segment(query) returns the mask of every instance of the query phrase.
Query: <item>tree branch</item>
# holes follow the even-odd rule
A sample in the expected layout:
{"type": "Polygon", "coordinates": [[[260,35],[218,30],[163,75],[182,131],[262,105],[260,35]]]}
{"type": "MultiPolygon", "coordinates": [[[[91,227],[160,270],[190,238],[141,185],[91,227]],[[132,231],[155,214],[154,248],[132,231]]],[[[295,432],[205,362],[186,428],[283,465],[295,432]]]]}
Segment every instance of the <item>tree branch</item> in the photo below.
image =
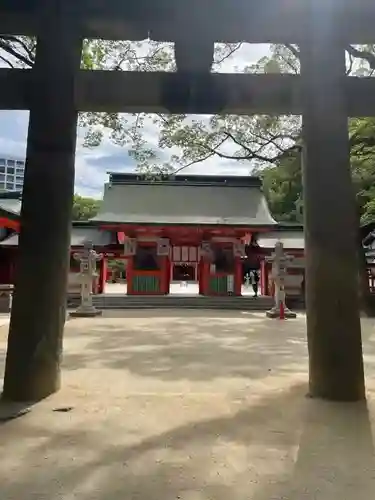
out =
{"type": "Polygon", "coordinates": [[[297,47],[292,44],[285,44],[286,47],[298,60],[300,56],[300,52],[297,47]]]}
{"type": "Polygon", "coordinates": [[[35,60],[35,53],[36,45],[37,44],[33,43],[31,48],[25,43],[21,37],[13,36],[8,35],[10,36],[3,36],[2,38],[10,43],[13,43],[21,45],[22,49],[25,51],[28,56],[30,60],[30,63],[33,64],[35,60]]]}
{"type": "Polygon", "coordinates": [[[354,59],[351,53],[348,52],[349,58],[349,67],[346,72],[346,74],[347,76],[351,74],[353,67],[354,59]]]}
{"type": "MultiPolygon", "coordinates": [[[[240,157],[233,157],[233,159],[242,159],[247,160],[256,159],[262,161],[274,163],[278,161],[284,154],[288,154],[294,149],[298,146],[295,144],[288,148],[284,149],[274,141],[278,139],[286,138],[292,140],[296,141],[299,139],[292,136],[285,134],[280,134],[268,139],[265,143],[261,144],[257,150],[254,150],[240,142],[231,132],[226,131],[222,132],[235,143],[247,152],[247,155],[240,157]],[[270,145],[272,145],[278,149],[280,153],[273,157],[266,156],[259,154],[259,151],[270,145]]],[[[260,136],[257,136],[253,134],[260,139],[264,139],[260,136]]]]}
{"type": "Polygon", "coordinates": [[[228,132],[224,132],[228,138],[232,139],[235,143],[247,151],[246,155],[242,156],[230,155],[217,150],[219,146],[220,148],[220,145],[213,148],[207,145],[202,146],[209,151],[207,153],[214,155],[214,154],[223,159],[236,160],[244,160],[248,161],[253,160],[257,160],[264,163],[270,163],[274,164],[294,151],[297,152],[301,146],[295,145],[272,157],[268,156],[262,155],[241,144],[232,134],[228,132]]]}
{"type": "Polygon", "coordinates": [[[3,50],[10,55],[14,57],[19,61],[22,62],[28,66],[32,66],[33,65],[33,61],[19,52],[13,47],[9,41],[6,41],[5,37],[1,37],[3,38],[0,38],[0,50],[3,50]]]}
{"type": "Polygon", "coordinates": [[[192,166],[192,165],[200,163],[207,160],[208,159],[216,154],[216,149],[220,147],[226,142],[228,138],[226,137],[220,141],[219,142],[212,151],[211,151],[205,156],[198,159],[196,159],[192,161],[186,165],[183,166],[174,171],[173,171],[172,175],[175,175],[185,169],[192,166]]]}
{"type": "Polygon", "coordinates": [[[224,56],[220,59],[214,62],[215,65],[219,65],[223,63],[224,61],[230,57],[238,50],[242,47],[243,43],[244,42],[238,42],[229,52],[229,53],[224,56]]]}
{"type": "Polygon", "coordinates": [[[369,65],[370,69],[375,70],[375,55],[368,51],[360,50],[351,45],[350,45],[345,48],[351,57],[359,59],[364,59],[369,65]]]}
{"type": "Polygon", "coordinates": [[[227,131],[223,131],[227,138],[229,138],[236,144],[246,151],[249,154],[247,155],[252,155],[253,151],[247,146],[246,146],[239,141],[233,134],[227,131]]]}
{"type": "Polygon", "coordinates": [[[202,162],[208,160],[208,159],[216,154],[214,150],[213,152],[211,152],[205,156],[198,159],[192,161],[186,165],[183,166],[173,171],[171,175],[175,175],[184,170],[194,165],[202,162]]]}
{"type": "Polygon", "coordinates": [[[15,67],[13,63],[4,56],[0,54],[0,60],[2,60],[7,65],[14,69],[15,67]]]}

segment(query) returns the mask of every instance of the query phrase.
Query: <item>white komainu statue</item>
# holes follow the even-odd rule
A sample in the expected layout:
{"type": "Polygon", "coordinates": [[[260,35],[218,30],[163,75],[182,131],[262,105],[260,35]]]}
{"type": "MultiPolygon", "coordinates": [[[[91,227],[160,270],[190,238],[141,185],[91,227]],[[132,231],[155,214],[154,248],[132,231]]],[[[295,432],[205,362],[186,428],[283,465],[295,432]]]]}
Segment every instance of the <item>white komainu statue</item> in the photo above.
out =
{"type": "Polygon", "coordinates": [[[293,258],[293,257],[285,254],[282,242],[278,241],[275,245],[274,253],[269,257],[265,259],[269,262],[272,262],[272,266],[271,277],[274,284],[274,295],[275,303],[272,309],[266,313],[268,317],[275,318],[280,318],[280,306],[283,305],[285,318],[295,318],[296,314],[288,309],[285,302],[285,278],[287,274],[287,269],[288,265],[293,258]]]}

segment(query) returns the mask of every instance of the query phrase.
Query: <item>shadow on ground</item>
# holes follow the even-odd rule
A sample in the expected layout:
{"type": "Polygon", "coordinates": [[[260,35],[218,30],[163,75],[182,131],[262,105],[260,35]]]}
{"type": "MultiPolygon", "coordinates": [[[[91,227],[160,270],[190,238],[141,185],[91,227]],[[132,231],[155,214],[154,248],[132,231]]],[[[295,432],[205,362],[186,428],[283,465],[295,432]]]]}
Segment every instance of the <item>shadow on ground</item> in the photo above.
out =
{"type": "MultiPolygon", "coordinates": [[[[300,319],[294,322],[269,322],[263,316],[189,315],[162,314],[158,317],[144,317],[138,314],[108,319],[70,321],[66,329],[65,346],[65,386],[60,393],[32,408],[30,412],[20,418],[4,422],[0,427],[0,446],[4,459],[0,461],[0,479],[2,498],[9,500],[351,500],[370,500],[375,490],[375,461],[373,431],[375,416],[374,391],[369,391],[369,404],[332,404],[306,398],[307,358],[304,320],[300,319]],[[146,379],[149,387],[154,379],[163,382],[147,394],[133,384],[139,379],[146,379]],[[72,403],[71,412],[54,412],[55,407],[72,403]],[[171,391],[177,387],[192,390],[179,394],[171,391]],[[189,384],[178,386],[174,382],[189,379],[189,384]],[[242,377],[254,383],[250,386],[244,385],[242,377]],[[128,385],[120,384],[130,374],[128,385]],[[199,392],[204,380],[206,392],[199,392]],[[118,386],[110,387],[114,380],[118,380],[118,386]]],[[[375,345],[372,321],[364,324],[366,371],[371,382],[375,369],[375,345]]]]}
{"type": "MultiPolygon", "coordinates": [[[[103,318],[86,330],[79,325],[85,348],[79,343],[76,348],[71,345],[64,358],[64,366],[66,370],[74,370],[92,367],[106,367],[111,369],[126,370],[143,377],[154,377],[164,380],[188,379],[193,380],[210,380],[220,377],[240,377],[252,379],[266,376],[270,372],[295,372],[297,364],[304,373],[307,366],[307,347],[304,335],[305,322],[299,319],[290,330],[290,324],[269,320],[260,315],[212,315],[208,317],[204,315],[188,315],[184,317],[162,316],[142,321],[138,316],[135,322],[128,317],[114,318],[109,322],[103,318]]],[[[70,321],[66,335],[66,339],[77,335],[74,321],[70,321]]]]}
{"type": "Polygon", "coordinates": [[[130,443],[135,438],[126,434],[126,427],[114,429],[112,435],[68,423],[66,415],[54,415],[55,421],[48,426],[38,424],[37,419],[27,416],[23,420],[21,430],[15,421],[2,426],[2,447],[8,459],[0,464],[0,474],[3,496],[9,500],[49,499],[110,500],[129,498],[137,500],[229,500],[315,499],[324,500],[368,500],[372,498],[375,485],[375,470],[373,440],[367,407],[363,405],[345,405],[325,403],[304,399],[304,387],[296,386],[287,391],[268,397],[251,407],[244,408],[233,414],[204,421],[197,421],[130,443]]]}

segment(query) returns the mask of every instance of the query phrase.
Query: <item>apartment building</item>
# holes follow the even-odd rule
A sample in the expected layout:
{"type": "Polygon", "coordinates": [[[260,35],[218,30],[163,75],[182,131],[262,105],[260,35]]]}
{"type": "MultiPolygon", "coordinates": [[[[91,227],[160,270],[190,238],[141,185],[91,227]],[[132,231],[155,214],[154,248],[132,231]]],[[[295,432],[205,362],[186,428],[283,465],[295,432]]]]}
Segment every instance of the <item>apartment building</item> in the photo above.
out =
{"type": "Polygon", "coordinates": [[[0,191],[22,191],[23,187],[25,165],[25,161],[21,159],[13,157],[0,154],[0,191]]]}

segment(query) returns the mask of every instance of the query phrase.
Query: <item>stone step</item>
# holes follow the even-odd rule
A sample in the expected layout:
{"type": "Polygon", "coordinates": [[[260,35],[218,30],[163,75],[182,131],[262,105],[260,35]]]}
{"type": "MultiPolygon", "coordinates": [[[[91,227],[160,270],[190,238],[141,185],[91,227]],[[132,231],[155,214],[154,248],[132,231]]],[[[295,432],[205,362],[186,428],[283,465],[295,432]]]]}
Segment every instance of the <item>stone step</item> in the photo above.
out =
{"type": "MultiPolygon", "coordinates": [[[[212,297],[190,296],[176,296],[172,295],[166,296],[137,296],[115,295],[100,295],[93,297],[93,302],[96,307],[100,309],[131,309],[154,308],[178,308],[211,309],[242,310],[265,311],[271,308],[274,300],[270,297],[260,297],[256,299],[252,297],[212,297]]],[[[79,296],[70,296],[68,299],[68,306],[73,308],[79,305],[79,296]]]]}

